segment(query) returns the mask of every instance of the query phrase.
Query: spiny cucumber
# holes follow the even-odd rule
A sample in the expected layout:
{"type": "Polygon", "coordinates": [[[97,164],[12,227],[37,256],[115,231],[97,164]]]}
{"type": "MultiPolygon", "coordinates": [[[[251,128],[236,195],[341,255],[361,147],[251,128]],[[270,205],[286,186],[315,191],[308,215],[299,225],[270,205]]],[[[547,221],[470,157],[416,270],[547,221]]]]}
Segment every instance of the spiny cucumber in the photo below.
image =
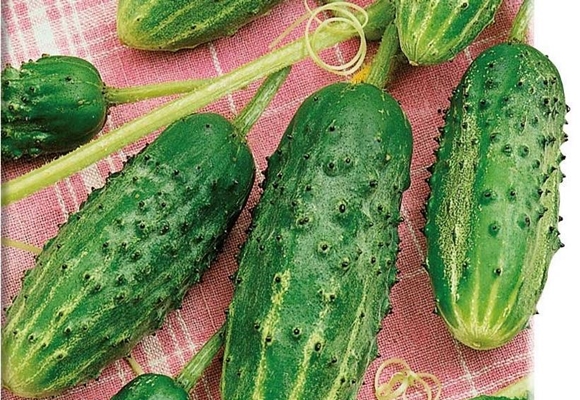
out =
{"type": "Polygon", "coordinates": [[[120,173],[110,178],[104,188],[93,192],[77,214],[61,227],[57,236],[48,242],[24,280],[21,291],[8,311],[2,338],[2,384],[16,394],[26,397],[40,397],[54,394],[87,380],[97,377],[103,367],[127,354],[142,337],[161,327],[166,315],[180,304],[188,288],[197,282],[215,257],[226,234],[244,205],[253,182],[254,163],[247,146],[238,139],[230,122],[216,114],[199,114],[184,119],[171,126],[143,152],[130,161],[120,173]]]}
{"type": "Polygon", "coordinates": [[[9,65],[2,71],[1,80],[2,88],[1,125],[1,152],[3,160],[66,151],[73,149],[88,141],[100,131],[105,124],[108,107],[105,95],[105,86],[97,69],[89,62],[76,57],[60,56],[50,56],[22,64],[19,70],[9,65]]]}
{"type": "Polygon", "coordinates": [[[430,183],[432,191],[427,208],[426,234],[428,245],[427,266],[434,291],[437,307],[455,338],[474,349],[491,349],[505,344],[525,327],[533,313],[546,281],[550,260],[561,244],[558,231],[559,185],[563,177],[559,164],[563,157],[559,148],[566,138],[563,129],[567,110],[562,83],[557,69],[547,57],[531,46],[521,43],[505,43],[491,47],[476,58],[464,75],[452,97],[430,183]]]}
{"type": "Polygon", "coordinates": [[[198,281],[217,254],[226,235],[244,206],[253,185],[254,161],[244,137],[259,115],[274,95],[289,72],[285,69],[268,78],[234,124],[217,114],[195,114],[173,124],[141,153],[129,161],[123,170],[110,178],[104,188],[94,191],[76,214],[60,228],[57,236],[48,242],[36,260],[36,266],[27,272],[20,292],[7,312],[7,320],[2,333],[2,384],[16,394],[25,397],[42,397],[58,393],[79,383],[96,377],[105,366],[128,353],[142,337],[159,328],[169,312],[179,306],[188,288],[198,281]]]}
{"type": "Polygon", "coordinates": [[[208,84],[207,80],[189,80],[120,88],[108,86],[104,83],[98,70],[89,61],[73,56],[45,54],[37,60],[24,62],[18,70],[9,64],[1,72],[2,99],[1,114],[1,154],[3,160],[8,160],[70,151],[89,141],[100,132],[106,121],[109,108],[116,105],[135,102],[151,98],[187,92],[208,84]]]}
{"type": "Polygon", "coordinates": [[[377,352],[376,337],[382,318],[390,311],[388,292],[395,279],[401,197],[410,182],[409,171],[412,143],[410,126],[398,103],[390,96],[373,85],[338,83],[323,88],[309,97],[299,108],[284,135],[278,148],[269,160],[263,194],[255,212],[248,239],[240,253],[234,298],[229,308],[221,391],[224,400],[243,399],[353,399],[358,391],[364,371],[377,352]]]}

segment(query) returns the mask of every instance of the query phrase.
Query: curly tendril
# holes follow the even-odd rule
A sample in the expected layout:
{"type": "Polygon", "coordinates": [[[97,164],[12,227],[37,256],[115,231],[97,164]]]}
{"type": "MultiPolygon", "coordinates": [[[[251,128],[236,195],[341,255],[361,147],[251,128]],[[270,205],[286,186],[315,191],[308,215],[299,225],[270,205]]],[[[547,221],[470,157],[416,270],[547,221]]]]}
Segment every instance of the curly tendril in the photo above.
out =
{"type": "Polygon", "coordinates": [[[341,76],[350,75],[358,70],[364,62],[367,50],[367,44],[364,32],[364,28],[368,22],[368,14],[365,9],[355,4],[344,1],[329,3],[313,9],[311,9],[306,0],[304,0],[305,8],[307,9],[307,13],[295,21],[277,38],[270,45],[270,50],[278,45],[284,38],[306,20],[306,25],[304,38],[307,51],[311,59],[319,66],[325,70],[341,76]],[[314,43],[319,32],[324,29],[343,31],[350,29],[357,33],[360,39],[358,50],[351,60],[345,63],[338,65],[333,65],[326,62],[322,59],[314,48],[314,43]],[[327,19],[322,20],[317,16],[329,10],[333,15],[327,19]],[[353,12],[359,12],[362,16],[362,23],[353,12]],[[311,27],[315,21],[318,25],[315,30],[311,33],[311,27]]]}
{"type": "Polygon", "coordinates": [[[426,395],[428,400],[439,400],[441,393],[441,383],[435,375],[428,373],[415,373],[404,360],[397,358],[391,358],[380,365],[375,375],[375,395],[378,400],[395,400],[400,398],[404,400],[408,399],[407,394],[408,388],[416,387],[423,391],[426,395]],[[380,383],[380,379],[383,372],[388,366],[400,366],[402,369],[392,375],[388,382],[384,383],[380,383]],[[431,389],[434,385],[435,390],[431,389]]]}

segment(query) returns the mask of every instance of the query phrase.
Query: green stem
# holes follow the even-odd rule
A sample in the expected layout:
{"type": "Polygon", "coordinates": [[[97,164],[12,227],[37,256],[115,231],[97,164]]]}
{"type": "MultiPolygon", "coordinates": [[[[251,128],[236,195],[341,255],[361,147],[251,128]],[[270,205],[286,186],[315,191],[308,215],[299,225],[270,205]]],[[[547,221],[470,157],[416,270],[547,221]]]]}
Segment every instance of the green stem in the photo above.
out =
{"type": "Polygon", "coordinates": [[[289,66],[269,76],[259,88],[251,100],[233,122],[236,127],[239,137],[245,138],[247,134],[276,94],[281,86],[285,81],[292,67],[289,66]]]}
{"type": "Polygon", "coordinates": [[[222,346],[224,341],[225,324],[206,342],[206,344],[193,357],[185,366],[179,374],[175,377],[175,381],[187,392],[190,392],[194,387],[203,374],[203,373],[209,366],[222,346]]]}
{"type": "MultiPolygon", "coordinates": [[[[0,188],[2,195],[1,205],[7,205],[13,203],[53,184],[87,167],[160,128],[197,111],[229,93],[242,88],[257,80],[304,59],[308,54],[303,37],[217,78],[207,85],[168,103],[86,144],[67,154],[28,173],[3,184],[0,188]]],[[[364,30],[372,34],[380,30],[384,32],[386,25],[390,23],[392,4],[387,0],[378,0],[366,9],[370,20],[364,30]]],[[[348,28],[341,31],[332,29],[321,29],[313,46],[317,52],[352,38],[357,34],[348,28]]]]}
{"type": "Polygon", "coordinates": [[[386,28],[378,49],[372,62],[369,74],[365,81],[370,84],[374,85],[381,89],[386,85],[393,70],[396,62],[396,55],[398,54],[399,46],[397,29],[394,23],[390,23],[386,28]]]}
{"type": "Polygon", "coordinates": [[[181,81],[177,81],[154,84],[122,88],[110,87],[106,87],[105,92],[105,97],[109,106],[114,106],[122,104],[131,103],[153,98],[186,93],[196,90],[207,85],[213,81],[213,77],[209,79],[197,79],[181,81]]]}
{"type": "Polygon", "coordinates": [[[16,240],[5,237],[1,237],[1,244],[4,246],[15,248],[38,255],[42,252],[42,249],[33,245],[16,240]]]}
{"type": "Polygon", "coordinates": [[[520,7],[516,16],[513,23],[509,36],[509,41],[514,42],[525,43],[526,41],[527,34],[529,30],[529,25],[533,15],[533,0],[524,0],[520,7]]]}

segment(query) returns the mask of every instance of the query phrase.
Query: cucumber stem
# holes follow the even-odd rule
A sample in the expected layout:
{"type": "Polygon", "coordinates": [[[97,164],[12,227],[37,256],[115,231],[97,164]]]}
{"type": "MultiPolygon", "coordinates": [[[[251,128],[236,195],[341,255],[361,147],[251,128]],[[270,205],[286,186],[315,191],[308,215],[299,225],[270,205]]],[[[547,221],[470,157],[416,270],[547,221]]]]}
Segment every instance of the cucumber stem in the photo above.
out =
{"type": "Polygon", "coordinates": [[[285,81],[292,67],[288,66],[266,78],[253,97],[233,122],[234,125],[240,138],[245,138],[252,127],[262,114],[285,81]]]}
{"type": "MultiPolygon", "coordinates": [[[[308,53],[305,41],[301,38],[227,73],[213,80],[208,85],[161,106],[146,114],[133,120],[118,128],[34,170],[3,184],[0,188],[2,195],[1,202],[2,206],[8,205],[49,186],[87,167],[158,129],[197,111],[229,93],[242,88],[254,81],[295,63],[307,57],[308,53]]],[[[393,5],[387,0],[378,0],[366,8],[369,18],[364,32],[373,35],[379,30],[384,31],[387,24],[391,23],[393,5]]],[[[333,27],[321,29],[316,36],[316,42],[312,44],[316,51],[320,51],[347,40],[358,34],[350,29],[339,30],[333,27]]]]}
{"type": "Polygon", "coordinates": [[[41,253],[42,249],[33,245],[23,242],[5,237],[1,237],[1,244],[4,246],[15,248],[37,255],[41,253]]]}
{"type": "Polygon", "coordinates": [[[533,0],[524,0],[519,9],[514,19],[512,27],[509,34],[509,41],[512,42],[525,43],[526,41],[527,34],[529,30],[529,25],[533,15],[533,0]]]}
{"type": "Polygon", "coordinates": [[[366,82],[375,86],[381,89],[385,87],[394,68],[396,58],[399,48],[398,35],[396,27],[394,23],[390,23],[385,30],[378,49],[372,61],[369,74],[365,80],[366,82]]]}
{"type": "Polygon", "coordinates": [[[203,346],[184,367],[180,373],[175,377],[175,381],[187,392],[189,392],[193,389],[205,370],[207,369],[224,343],[224,339],[225,325],[223,325],[203,346]]]}
{"type": "Polygon", "coordinates": [[[213,78],[207,79],[196,79],[181,81],[176,81],[122,88],[110,87],[105,87],[105,98],[109,106],[116,106],[122,104],[132,103],[148,99],[178,94],[187,93],[205,86],[212,82],[213,78]]]}

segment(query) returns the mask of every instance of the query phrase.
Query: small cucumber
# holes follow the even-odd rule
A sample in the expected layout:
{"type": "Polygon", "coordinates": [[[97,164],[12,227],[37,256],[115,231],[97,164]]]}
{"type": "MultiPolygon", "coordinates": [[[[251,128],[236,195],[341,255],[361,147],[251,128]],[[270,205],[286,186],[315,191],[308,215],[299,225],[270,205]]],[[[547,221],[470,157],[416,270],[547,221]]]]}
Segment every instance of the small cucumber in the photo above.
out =
{"type": "Polygon", "coordinates": [[[531,46],[520,43],[506,43],[491,47],[478,56],[467,70],[452,97],[430,183],[432,191],[427,208],[426,236],[428,245],[427,266],[434,292],[437,307],[455,338],[474,349],[491,349],[505,344],[524,328],[534,312],[546,280],[550,260],[561,244],[558,231],[559,185],[563,177],[558,164],[563,158],[559,148],[566,138],[563,129],[567,110],[562,83],[557,69],[547,57],[531,46]]]}
{"type": "Polygon", "coordinates": [[[111,400],[188,400],[190,395],[170,377],[165,375],[157,374],[144,374],[137,377],[124,386],[122,390],[112,397],[111,400]]]}
{"type": "Polygon", "coordinates": [[[141,153],[129,161],[123,170],[110,178],[104,188],[94,191],[76,214],[59,229],[58,235],[47,243],[23,282],[22,289],[9,309],[2,336],[2,384],[19,396],[38,397],[51,395],[97,376],[107,364],[128,354],[141,338],[159,328],[169,312],[179,306],[189,287],[196,283],[215,257],[227,233],[243,207],[253,185],[254,161],[247,145],[237,134],[233,124],[217,114],[196,114],[175,123],[141,153]]]}
{"type": "Polygon", "coordinates": [[[117,31],[120,41],[129,47],[146,50],[169,50],[174,51],[185,48],[191,48],[218,38],[232,35],[242,26],[265,13],[282,0],[198,0],[194,2],[187,0],[150,0],[145,2],[141,0],[119,0],[117,14],[117,31]]]}
{"type": "Polygon", "coordinates": [[[1,121],[1,152],[3,160],[71,150],[88,141],[101,130],[105,123],[108,109],[105,93],[105,86],[97,69],[90,63],[77,57],[61,56],[44,56],[37,60],[23,63],[19,70],[8,65],[2,72],[1,78],[2,92],[1,121]]]}
{"type": "Polygon", "coordinates": [[[359,388],[364,371],[377,353],[376,337],[382,319],[389,310],[389,290],[395,280],[401,197],[410,182],[409,172],[412,144],[410,125],[397,102],[385,92],[367,83],[356,84],[338,83],[324,88],[309,97],[298,109],[276,151],[269,160],[263,195],[256,209],[248,238],[240,254],[234,297],[229,308],[221,388],[222,399],[354,399],[359,388]]]}
{"type": "Polygon", "coordinates": [[[223,342],[223,327],[216,333],[215,333],[193,357],[175,379],[159,374],[144,374],[137,377],[124,386],[111,400],[185,400],[189,399],[188,393],[194,387],[211,363],[222,346],[223,342]]]}
{"type": "Polygon", "coordinates": [[[501,4],[501,0],[446,0],[442,1],[422,0],[397,0],[397,17],[396,21],[400,39],[401,49],[412,65],[435,65],[453,59],[457,54],[468,46],[481,32],[485,27],[492,23],[497,10],[501,4]]]}
{"type": "Polygon", "coordinates": [[[1,74],[2,96],[1,119],[1,131],[2,139],[1,148],[2,160],[11,160],[48,154],[68,152],[88,142],[101,131],[106,121],[109,108],[121,104],[131,103],[147,99],[188,92],[208,84],[209,80],[195,80],[173,81],[156,84],[119,88],[108,86],[104,83],[96,67],[88,61],[74,56],[56,55],[43,55],[40,59],[23,63],[19,70],[8,64],[1,74]]]}

